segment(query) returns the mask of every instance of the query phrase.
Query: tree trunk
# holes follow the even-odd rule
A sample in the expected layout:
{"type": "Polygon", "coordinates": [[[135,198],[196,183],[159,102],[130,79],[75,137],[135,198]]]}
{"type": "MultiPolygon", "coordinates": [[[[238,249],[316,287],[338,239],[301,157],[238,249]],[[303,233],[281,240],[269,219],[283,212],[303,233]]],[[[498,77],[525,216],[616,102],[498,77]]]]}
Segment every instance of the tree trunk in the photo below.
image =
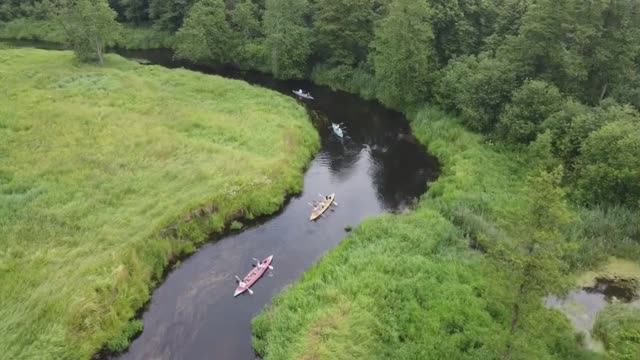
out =
{"type": "Polygon", "coordinates": [[[98,38],[96,38],[96,51],[100,65],[103,65],[104,63],[103,54],[103,50],[101,40],[98,38]]]}
{"type": "Polygon", "coordinates": [[[599,101],[601,102],[604,98],[606,94],[608,86],[608,82],[606,83],[605,83],[601,91],[601,93],[599,101]]]}

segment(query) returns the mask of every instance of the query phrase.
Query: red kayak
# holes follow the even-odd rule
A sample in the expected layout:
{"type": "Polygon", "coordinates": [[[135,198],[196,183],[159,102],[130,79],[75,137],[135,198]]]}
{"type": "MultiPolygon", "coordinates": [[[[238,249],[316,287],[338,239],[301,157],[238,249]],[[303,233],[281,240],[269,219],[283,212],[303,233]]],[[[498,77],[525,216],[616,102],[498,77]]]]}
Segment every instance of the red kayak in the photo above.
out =
{"type": "Polygon", "coordinates": [[[273,259],[273,255],[272,255],[257,263],[253,269],[241,280],[236,276],[236,278],[238,281],[238,286],[234,293],[234,297],[239,295],[247,291],[251,294],[254,292],[250,289],[254,284],[258,280],[263,276],[266,271],[273,268],[271,265],[273,259]]]}

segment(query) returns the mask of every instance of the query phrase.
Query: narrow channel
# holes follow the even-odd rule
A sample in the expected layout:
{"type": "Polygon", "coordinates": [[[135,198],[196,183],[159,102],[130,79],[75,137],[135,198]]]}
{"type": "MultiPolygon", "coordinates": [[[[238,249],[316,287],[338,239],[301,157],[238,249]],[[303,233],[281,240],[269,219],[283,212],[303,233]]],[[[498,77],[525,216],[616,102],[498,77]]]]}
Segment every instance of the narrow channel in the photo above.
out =
{"type": "MultiPolygon", "coordinates": [[[[144,330],[125,353],[112,357],[119,359],[201,359],[232,360],[256,358],[251,345],[251,320],[284,288],[296,280],[323,255],[347,236],[346,228],[354,227],[367,218],[381,213],[405,211],[427,190],[428,183],[438,176],[439,167],[437,159],[429,154],[411,133],[410,127],[403,115],[385,108],[378,103],[303,81],[280,81],[263,74],[214,68],[175,61],[169,50],[132,51],[118,50],[122,56],[147,63],[173,68],[179,67],[246,81],[293,97],[292,90],[301,88],[312,93],[316,100],[301,102],[307,109],[321,137],[321,147],[305,173],[303,192],[290,199],[279,213],[241,232],[208,243],[170,272],[162,284],[155,290],[143,316],[144,330]],[[234,275],[242,276],[250,270],[253,257],[262,258],[274,254],[274,271],[253,285],[254,294],[232,297],[235,284],[234,275]],[[316,222],[309,222],[310,203],[327,193],[335,193],[338,206],[316,222]],[[340,139],[330,131],[331,122],[344,124],[346,139],[340,139]]],[[[55,49],[60,49],[60,45],[20,41],[13,45],[55,49]]]]}

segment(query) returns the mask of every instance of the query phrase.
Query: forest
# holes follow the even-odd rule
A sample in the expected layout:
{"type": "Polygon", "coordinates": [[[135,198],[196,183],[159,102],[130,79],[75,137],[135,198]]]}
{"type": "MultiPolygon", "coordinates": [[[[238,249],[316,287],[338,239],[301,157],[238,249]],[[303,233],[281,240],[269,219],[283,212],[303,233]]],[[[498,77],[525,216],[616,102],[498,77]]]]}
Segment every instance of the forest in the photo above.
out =
{"type": "MultiPolygon", "coordinates": [[[[225,65],[268,72],[279,78],[310,78],[317,82],[378,99],[388,106],[404,110],[423,103],[435,104],[459,116],[468,127],[493,139],[513,144],[548,146],[550,161],[563,166],[562,183],[571,188],[570,197],[581,204],[620,205],[637,209],[640,205],[640,157],[638,153],[638,108],[640,104],[640,80],[638,64],[640,57],[640,10],[636,1],[626,0],[600,1],[537,1],[511,0],[497,1],[378,1],[370,0],[336,1],[276,0],[270,1],[110,0],[117,20],[128,25],[151,28],[160,39],[148,44],[158,46],[173,44],[176,56],[197,62],[225,65]]],[[[27,1],[7,0],[0,7],[0,20],[6,22],[0,35],[28,37],[44,27],[40,37],[55,36],[55,22],[47,19],[56,1],[27,1]]]]}
{"type": "MultiPolygon", "coordinates": [[[[604,343],[604,353],[589,352],[563,315],[542,306],[545,295],[566,293],[575,286],[575,277],[617,258],[640,262],[640,2],[631,0],[109,0],[4,0],[0,7],[0,39],[33,39],[69,44],[82,59],[102,61],[104,48],[171,48],[177,58],[197,63],[267,73],[279,79],[305,79],[375,100],[406,115],[420,141],[444,162],[443,174],[411,213],[367,220],[254,320],[254,349],[266,359],[323,358],[482,358],[493,359],[594,358],[637,359],[640,355],[640,309],[624,304],[610,305],[597,320],[593,333],[604,343]],[[388,262],[385,253],[397,254],[401,260],[388,262]],[[369,268],[386,269],[382,276],[369,268]],[[415,272],[420,263],[427,271],[415,272]]],[[[629,282],[636,292],[640,286],[639,274],[629,282]]]]}

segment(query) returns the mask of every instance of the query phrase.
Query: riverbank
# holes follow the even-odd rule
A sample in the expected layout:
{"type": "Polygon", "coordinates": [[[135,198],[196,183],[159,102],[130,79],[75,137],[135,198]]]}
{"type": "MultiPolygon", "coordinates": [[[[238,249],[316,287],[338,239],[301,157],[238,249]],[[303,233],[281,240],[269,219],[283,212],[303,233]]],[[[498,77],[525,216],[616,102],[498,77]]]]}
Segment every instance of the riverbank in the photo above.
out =
{"type": "MultiPolygon", "coordinates": [[[[272,306],[254,320],[254,348],[264,359],[332,358],[498,358],[503,353],[510,326],[508,284],[488,263],[483,254],[469,246],[486,247],[497,238],[513,236],[528,230],[520,221],[528,200],[524,193],[523,182],[530,168],[526,154],[519,154],[484,141],[483,137],[467,132],[453,117],[426,107],[412,117],[413,132],[444,165],[443,172],[414,210],[408,214],[384,216],[366,221],[303,276],[301,280],[275,299],[272,306]]],[[[560,313],[546,309],[540,304],[535,315],[527,319],[526,331],[520,333],[515,341],[518,356],[524,358],[584,358],[590,356],[575,342],[569,322],[560,313]]]]}
{"type": "Polygon", "coordinates": [[[0,100],[0,235],[1,328],[0,351],[9,358],[31,358],[46,355],[55,358],[89,358],[106,342],[115,350],[126,344],[126,336],[139,329],[138,323],[127,323],[149,298],[151,289],[172,259],[191,252],[207,238],[207,234],[223,231],[234,220],[272,213],[279,209],[287,195],[301,190],[301,173],[320,141],[305,112],[293,99],[237,81],[181,70],[170,70],[155,66],[142,66],[110,54],[104,67],[78,64],[71,53],[28,49],[0,50],[0,75],[4,95],[0,100]]]}

